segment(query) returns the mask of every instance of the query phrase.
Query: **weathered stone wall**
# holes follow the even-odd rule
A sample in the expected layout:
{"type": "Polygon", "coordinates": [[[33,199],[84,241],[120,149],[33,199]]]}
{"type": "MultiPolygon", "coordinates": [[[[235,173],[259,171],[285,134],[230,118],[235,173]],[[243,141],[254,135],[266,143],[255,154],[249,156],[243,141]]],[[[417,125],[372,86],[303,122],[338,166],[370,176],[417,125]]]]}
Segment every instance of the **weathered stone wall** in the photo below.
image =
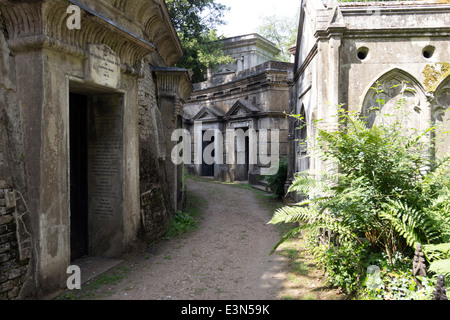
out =
{"type": "Polygon", "coordinates": [[[79,0],[81,29],[66,28],[68,1],[18,1],[1,0],[0,5],[0,82],[0,219],[0,298],[50,298],[66,287],[67,269],[71,262],[73,218],[79,223],[88,222],[86,239],[89,243],[99,226],[90,219],[94,215],[106,219],[100,224],[106,239],[86,253],[104,257],[119,257],[140,243],[140,233],[144,224],[154,237],[161,237],[166,221],[165,200],[154,205],[153,197],[144,197],[156,189],[162,198],[173,192],[165,184],[167,171],[160,150],[156,149],[156,128],[160,128],[154,82],[149,65],[170,66],[181,58],[182,50],[164,1],[128,0],[79,0]],[[73,121],[72,110],[86,108],[99,115],[98,120],[94,117],[87,118],[78,130],[87,131],[88,142],[71,149],[73,121]],[[76,175],[75,164],[88,171],[88,181],[94,168],[106,178],[83,182],[87,195],[72,197],[72,177],[76,175]],[[96,162],[90,151],[101,145],[110,147],[118,152],[113,158],[105,151],[105,157],[96,162]],[[118,193],[115,200],[110,194],[102,198],[102,205],[92,209],[92,199],[111,190],[118,193]],[[138,90],[143,57],[150,57],[145,68],[147,74],[138,90]],[[88,210],[72,210],[71,205],[78,200],[88,202],[88,210]],[[72,162],[70,156],[86,148],[88,157],[72,162]],[[86,97],[85,103],[71,99],[73,94],[86,97]],[[87,211],[88,217],[76,217],[74,212],[87,211]],[[141,204],[150,219],[142,219],[141,204]],[[113,106],[116,113],[101,111],[113,106]],[[90,137],[96,123],[95,134],[99,139],[90,137]],[[102,130],[102,123],[113,131],[102,130]]]}
{"type": "Polygon", "coordinates": [[[257,34],[249,34],[223,39],[221,41],[223,46],[222,48],[224,55],[228,55],[234,58],[234,62],[227,65],[221,65],[217,66],[218,72],[213,73],[211,77],[220,79],[220,77],[227,74],[241,71],[255,67],[267,61],[275,60],[277,55],[280,51],[275,44],[257,34]]]}
{"type": "MultiPolygon", "coordinates": [[[[202,121],[202,130],[217,129],[225,136],[226,130],[243,128],[245,130],[252,129],[259,133],[262,130],[279,130],[279,157],[286,158],[288,154],[288,146],[289,124],[284,112],[289,110],[289,99],[290,93],[289,84],[292,80],[291,70],[294,64],[277,61],[266,61],[260,65],[194,85],[195,90],[185,107],[184,118],[191,120],[185,123],[191,135],[194,140],[193,121],[202,121]]],[[[263,168],[268,169],[270,165],[261,163],[261,154],[256,155],[258,161],[247,166],[243,164],[234,163],[237,156],[232,155],[224,137],[224,159],[223,164],[214,164],[214,178],[224,181],[248,180],[252,183],[257,182],[263,168]],[[230,161],[226,160],[226,154],[230,154],[230,161]]],[[[202,165],[192,163],[186,166],[189,173],[202,175],[202,165]]],[[[193,150],[193,159],[202,152],[202,137],[197,135],[197,150],[193,150]]],[[[270,157],[273,145],[270,140],[271,134],[270,132],[267,143],[267,152],[270,157]]],[[[238,147],[237,152],[244,154],[246,147],[238,147]]],[[[267,141],[259,141],[259,146],[267,141]]]]}
{"type": "MultiPolygon", "coordinates": [[[[23,148],[19,102],[17,96],[17,92],[14,59],[6,43],[8,36],[7,30],[3,27],[0,36],[0,300],[9,299],[16,299],[20,297],[22,288],[27,280],[27,272],[31,271],[30,261],[32,245],[28,218],[29,217],[22,194],[24,190],[25,173],[23,163],[23,148]]],[[[0,26],[4,25],[0,17],[0,26]]]]}
{"type": "MultiPolygon", "coordinates": [[[[366,3],[334,3],[327,7],[319,0],[305,0],[301,10],[297,43],[294,81],[291,101],[291,112],[298,114],[304,112],[307,127],[305,138],[314,145],[316,127],[315,120],[321,119],[321,129],[332,130],[337,128],[336,118],[337,106],[341,105],[351,111],[361,112],[365,116],[369,116],[368,124],[378,123],[375,115],[368,112],[371,107],[378,104],[373,87],[380,85],[384,92],[383,99],[385,103],[380,112],[400,116],[403,127],[424,130],[429,127],[431,122],[436,122],[442,129],[449,126],[449,112],[443,113],[449,107],[448,70],[441,68],[449,63],[450,42],[448,40],[450,6],[436,1],[409,1],[366,3]],[[395,109],[396,104],[404,96],[405,102],[401,111],[395,109]]],[[[304,162],[305,156],[300,155],[301,149],[294,140],[290,146],[294,151],[294,157],[290,157],[289,170],[290,176],[299,171],[305,170],[304,162]]],[[[309,159],[308,168],[318,170],[327,170],[325,163],[313,157],[313,148],[308,148],[309,159]]],[[[437,154],[448,152],[449,141],[448,134],[437,147],[437,154]]],[[[437,135],[439,140],[445,130],[439,129],[437,135]]],[[[295,128],[291,126],[291,135],[295,135],[295,128]]]]}
{"type": "Polygon", "coordinates": [[[27,211],[24,202],[16,198],[16,193],[11,184],[4,180],[0,180],[0,300],[11,299],[16,299],[20,297],[21,289],[28,278],[27,273],[31,270],[29,262],[30,262],[32,244],[31,243],[31,236],[26,225],[27,211]]]}
{"type": "Polygon", "coordinates": [[[161,113],[158,107],[155,79],[152,73],[148,62],[145,62],[142,69],[143,76],[139,81],[139,128],[140,150],[140,192],[142,223],[146,240],[150,242],[159,239],[165,235],[169,226],[171,217],[173,216],[174,209],[171,205],[167,182],[165,178],[165,148],[164,135],[161,120],[161,113]]]}

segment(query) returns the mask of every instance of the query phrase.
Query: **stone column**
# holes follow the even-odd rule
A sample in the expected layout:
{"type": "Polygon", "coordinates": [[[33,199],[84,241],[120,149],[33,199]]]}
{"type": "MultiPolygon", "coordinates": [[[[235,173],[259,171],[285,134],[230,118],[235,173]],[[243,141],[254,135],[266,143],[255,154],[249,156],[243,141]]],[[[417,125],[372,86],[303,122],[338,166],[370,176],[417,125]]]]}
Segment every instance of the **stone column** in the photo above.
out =
{"type": "MultiPolygon", "coordinates": [[[[295,150],[295,119],[292,117],[288,117],[289,132],[287,140],[287,160],[288,164],[287,171],[287,179],[285,183],[285,195],[293,181],[294,176],[295,172],[295,161],[296,157],[295,150]]],[[[296,97],[297,95],[296,91],[296,87],[293,83],[289,83],[290,108],[289,113],[294,114],[296,113],[297,101],[296,97]]],[[[289,195],[286,199],[288,202],[292,200],[291,197],[293,195],[289,195]]]]}
{"type": "Polygon", "coordinates": [[[193,90],[188,74],[188,70],[172,67],[157,67],[152,69],[156,76],[157,80],[157,87],[158,103],[161,113],[166,149],[166,158],[165,163],[166,175],[168,180],[170,196],[172,205],[175,212],[183,209],[185,197],[183,182],[183,169],[182,165],[177,166],[172,162],[171,157],[172,150],[179,143],[171,141],[171,137],[174,130],[182,128],[182,120],[184,105],[193,90]]]}

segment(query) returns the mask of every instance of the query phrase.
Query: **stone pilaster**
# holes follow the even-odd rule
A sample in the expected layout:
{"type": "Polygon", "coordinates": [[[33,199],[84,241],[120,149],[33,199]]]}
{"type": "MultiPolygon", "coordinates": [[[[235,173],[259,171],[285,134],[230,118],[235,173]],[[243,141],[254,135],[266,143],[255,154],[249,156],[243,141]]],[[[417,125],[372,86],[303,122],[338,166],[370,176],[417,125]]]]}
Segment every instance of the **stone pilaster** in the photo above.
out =
{"type": "Polygon", "coordinates": [[[166,159],[165,163],[167,176],[168,178],[172,204],[175,212],[182,210],[185,199],[185,195],[183,183],[183,172],[182,165],[178,166],[173,163],[171,159],[171,154],[173,149],[177,143],[171,140],[172,134],[176,129],[182,129],[182,118],[184,110],[184,106],[193,89],[192,85],[189,78],[188,71],[185,69],[170,67],[159,67],[157,68],[152,68],[157,80],[157,91],[159,107],[161,112],[164,134],[166,145],[166,159]]]}

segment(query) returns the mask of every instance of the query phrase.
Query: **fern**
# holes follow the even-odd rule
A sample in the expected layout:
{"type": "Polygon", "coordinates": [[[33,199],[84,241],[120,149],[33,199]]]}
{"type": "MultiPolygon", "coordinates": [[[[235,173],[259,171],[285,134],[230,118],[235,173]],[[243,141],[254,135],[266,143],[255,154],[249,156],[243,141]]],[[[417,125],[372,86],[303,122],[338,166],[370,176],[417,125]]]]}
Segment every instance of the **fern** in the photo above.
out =
{"type": "Polygon", "coordinates": [[[408,207],[408,205],[396,200],[397,201],[391,200],[383,205],[384,210],[378,213],[381,217],[389,221],[397,232],[406,240],[408,245],[414,248],[419,243],[438,243],[441,239],[441,233],[434,220],[423,211],[408,207]]]}
{"type": "Polygon", "coordinates": [[[304,225],[297,227],[290,230],[280,238],[279,242],[274,246],[270,252],[270,254],[273,254],[277,249],[280,245],[291,238],[296,235],[304,229],[308,227],[308,225],[304,225]]]}
{"type": "Polygon", "coordinates": [[[450,258],[450,243],[440,243],[442,244],[428,245],[423,245],[423,250],[426,256],[428,261],[432,261],[450,258]]]}
{"type": "MultiPolygon", "coordinates": [[[[403,133],[401,127],[404,119],[397,119],[393,116],[383,122],[381,112],[377,115],[381,120],[378,125],[367,126],[366,120],[356,113],[350,113],[340,108],[337,121],[342,127],[334,131],[319,130],[314,142],[314,155],[325,164],[331,164],[334,169],[329,172],[320,172],[308,171],[297,174],[288,190],[309,198],[299,204],[282,208],[275,213],[270,223],[300,223],[281,239],[277,246],[290,237],[307,228],[314,231],[316,235],[324,229],[329,231],[338,237],[340,246],[356,248],[363,238],[367,239],[371,250],[385,250],[390,260],[398,250],[402,252],[408,246],[415,248],[418,242],[424,246],[427,258],[433,265],[434,270],[444,270],[447,265],[444,261],[450,258],[447,253],[427,246],[450,243],[450,154],[438,159],[430,155],[430,139],[433,143],[435,127],[420,132],[406,128],[408,134],[403,133]]],[[[400,109],[405,101],[400,101],[397,108],[400,109]]]]}
{"type": "Polygon", "coordinates": [[[441,274],[445,276],[448,280],[450,277],[450,259],[446,259],[442,260],[438,260],[431,263],[428,269],[436,274],[441,274]]]}
{"type": "Polygon", "coordinates": [[[309,200],[298,204],[294,206],[287,206],[277,209],[273,217],[269,223],[271,224],[290,223],[298,222],[303,221],[308,221],[314,218],[317,213],[314,207],[307,207],[305,206],[311,203],[309,200]]]}
{"type": "Polygon", "coordinates": [[[319,194],[323,196],[327,195],[330,196],[332,191],[331,190],[331,186],[335,184],[339,180],[339,175],[325,172],[306,171],[301,173],[297,174],[294,180],[288,190],[288,192],[295,192],[299,194],[303,194],[308,195],[313,197],[319,194]]]}

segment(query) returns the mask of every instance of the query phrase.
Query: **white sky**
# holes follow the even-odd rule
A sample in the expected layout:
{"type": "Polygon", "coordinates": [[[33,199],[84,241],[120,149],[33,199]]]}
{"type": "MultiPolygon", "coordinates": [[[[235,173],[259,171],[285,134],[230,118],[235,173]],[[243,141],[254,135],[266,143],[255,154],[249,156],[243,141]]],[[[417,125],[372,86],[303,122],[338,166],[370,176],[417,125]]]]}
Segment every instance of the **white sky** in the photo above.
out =
{"type": "Polygon", "coordinates": [[[291,17],[297,15],[297,10],[300,5],[300,0],[217,0],[218,3],[221,3],[231,8],[225,16],[224,20],[229,24],[218,27],[218,35],[223,35],[227,37],[231,37],[241,35],[252,33],[255,33],[257,28],[262,24],[262,17],[274,15],[280,16],[291,17]]]}

